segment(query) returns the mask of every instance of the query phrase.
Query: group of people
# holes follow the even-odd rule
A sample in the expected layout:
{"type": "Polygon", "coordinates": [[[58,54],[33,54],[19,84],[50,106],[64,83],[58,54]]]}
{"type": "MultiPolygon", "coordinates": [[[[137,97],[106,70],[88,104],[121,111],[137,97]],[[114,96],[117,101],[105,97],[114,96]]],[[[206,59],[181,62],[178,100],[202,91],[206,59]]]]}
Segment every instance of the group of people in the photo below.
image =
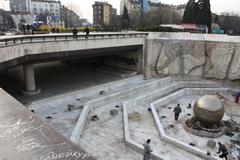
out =
{"type": "MultiPolygon", "coordinates": [[[[77,39],[78,35],[77,37],[78,31],[76,27],[75,26],[73,30],[72,31],[74,40],[75,39],[77,39]]],[[[86,26],[83,32],[84,33],[86,33],[86,38],[88,38],[90,31],[91,30],[87,27],[86,26]]]]}
{"type": "MultiPolygon", "coordinates": [[[[143,144],[144,149],[143,156],[143,160],[150,160],[150,155],[152,151],[153,153],[153,150],[152,150],[150,145],[151,139],[149,139],[146,141],[147,142],[143,144]]],[[[228,150],[226,146],[220,142],[218,142],[219,148],[217,154],[221,154],[218,156],[221,158],[225,158],[225,160],[228,160],[227,155],[228,157],[228,150]]]]}

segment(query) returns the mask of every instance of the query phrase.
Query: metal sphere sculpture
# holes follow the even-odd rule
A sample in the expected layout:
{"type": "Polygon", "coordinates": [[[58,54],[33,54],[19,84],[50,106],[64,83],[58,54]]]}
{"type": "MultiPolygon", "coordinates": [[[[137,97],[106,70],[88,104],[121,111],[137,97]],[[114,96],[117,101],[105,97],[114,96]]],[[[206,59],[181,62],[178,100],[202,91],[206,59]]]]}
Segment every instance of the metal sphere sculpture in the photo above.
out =
{"type": "Polygon", "coordinates": [[[193,111],[196,118],[198,120],[203,124],[207,125],[211,125],[218,124],[222,119],[224,115],[224,106],[220,99],[219,100],[216,96],[210,95],[204,95],[197,100],[194,105],[193,111]]]}

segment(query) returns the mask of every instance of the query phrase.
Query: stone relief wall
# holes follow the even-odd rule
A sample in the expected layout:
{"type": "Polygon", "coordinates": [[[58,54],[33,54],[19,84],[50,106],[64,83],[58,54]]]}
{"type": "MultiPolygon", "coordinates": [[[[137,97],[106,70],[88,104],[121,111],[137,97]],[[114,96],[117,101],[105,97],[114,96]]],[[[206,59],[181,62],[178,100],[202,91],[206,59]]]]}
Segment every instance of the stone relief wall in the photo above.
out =
{"type": "MultiPolygon", "coordinates": [[[[223,79],[236,80],[240,79],[240,42],[226,41],[218,41],[217,37],[209,40],[205,37],[199,40],[195,38],[184,39],[178,38],[173,39],[171,34],[171,38],[156,38],[156,35],[153,39],[149,38],[145,40],[144,61],[145,61],[144,66],[145,77],[149,78],[149,76],[156,74],[165,75],[184,75],[218,79],[223,79]],[[151,73],[147,74],[151,69],[151,73]]],[[[197,38],[199,38],[199,34],[197,34],[197,38]]],[[[177,33],[174,34],[177,35],[177,33]]]]}

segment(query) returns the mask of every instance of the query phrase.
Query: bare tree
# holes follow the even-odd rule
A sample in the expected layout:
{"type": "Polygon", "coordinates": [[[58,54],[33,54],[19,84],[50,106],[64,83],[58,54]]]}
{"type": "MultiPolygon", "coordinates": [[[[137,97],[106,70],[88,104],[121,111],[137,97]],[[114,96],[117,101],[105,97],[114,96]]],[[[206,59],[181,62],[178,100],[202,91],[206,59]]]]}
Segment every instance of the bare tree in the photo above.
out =
{"type": "Polygon", "coordinates": [[[71,1],[70,2],[66,4],[66,7],[73,11],[80,17],[81,17],[81,10],[79,6],[75,3],[71,1]]]}
{"type": "Polygon", "coordinates": [[[236,12],[232,12],[226,13],[228,12],[224,13],[222,14],[224,15],[220,15],[219,18],[218,22],[217,23],[224,29],[226,33],[233,34],[238,34],[239,36],[240,32],[240,18],[236,12]]]}
{"type": "Polygon", "coordinates": [[[140,26],[141,22],[142,21],[141,16],[139,11],[132,11],[129,16],[130,16],[131,27],[136,28],[140,26]]]}
{"type": "Polygon", "coordinates": [[[178,24],[180,23],[182,18],[178,12],[174,9],[165,7],[161,7],[156,10],[151,11],[146,15],[145,20],[145,24],[147,25],[151,25],[168,24],[178,24]]]}

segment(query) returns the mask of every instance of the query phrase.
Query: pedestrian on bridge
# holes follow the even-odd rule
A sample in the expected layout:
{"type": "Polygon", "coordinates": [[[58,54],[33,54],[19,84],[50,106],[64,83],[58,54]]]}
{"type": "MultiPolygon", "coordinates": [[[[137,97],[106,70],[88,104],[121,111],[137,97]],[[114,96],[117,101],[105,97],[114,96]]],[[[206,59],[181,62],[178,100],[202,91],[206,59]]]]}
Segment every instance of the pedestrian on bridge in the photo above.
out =
{"type": "Polygon", "coordinates": [[[76,28],[75,26],[72,32],[73,32],[73,39],[77,39],[78,30],[76,28]]]}
{"type": "Polygon", "coordinates": [[[86,27],[85,28],[83,32],[87,33],[86,34],[86,38],[88,38],[89,34],[90,31],[88,26],[86,27]]]}
{"type": "Polygon", "coordinates": [[[151,146],[150,148],[150,144],[151,140],[149,138],[146,142],[146,143],[143,144],[144,148],[144,155],[143,160],[150,160],[150,154],[152,151],[151,146]]]}

